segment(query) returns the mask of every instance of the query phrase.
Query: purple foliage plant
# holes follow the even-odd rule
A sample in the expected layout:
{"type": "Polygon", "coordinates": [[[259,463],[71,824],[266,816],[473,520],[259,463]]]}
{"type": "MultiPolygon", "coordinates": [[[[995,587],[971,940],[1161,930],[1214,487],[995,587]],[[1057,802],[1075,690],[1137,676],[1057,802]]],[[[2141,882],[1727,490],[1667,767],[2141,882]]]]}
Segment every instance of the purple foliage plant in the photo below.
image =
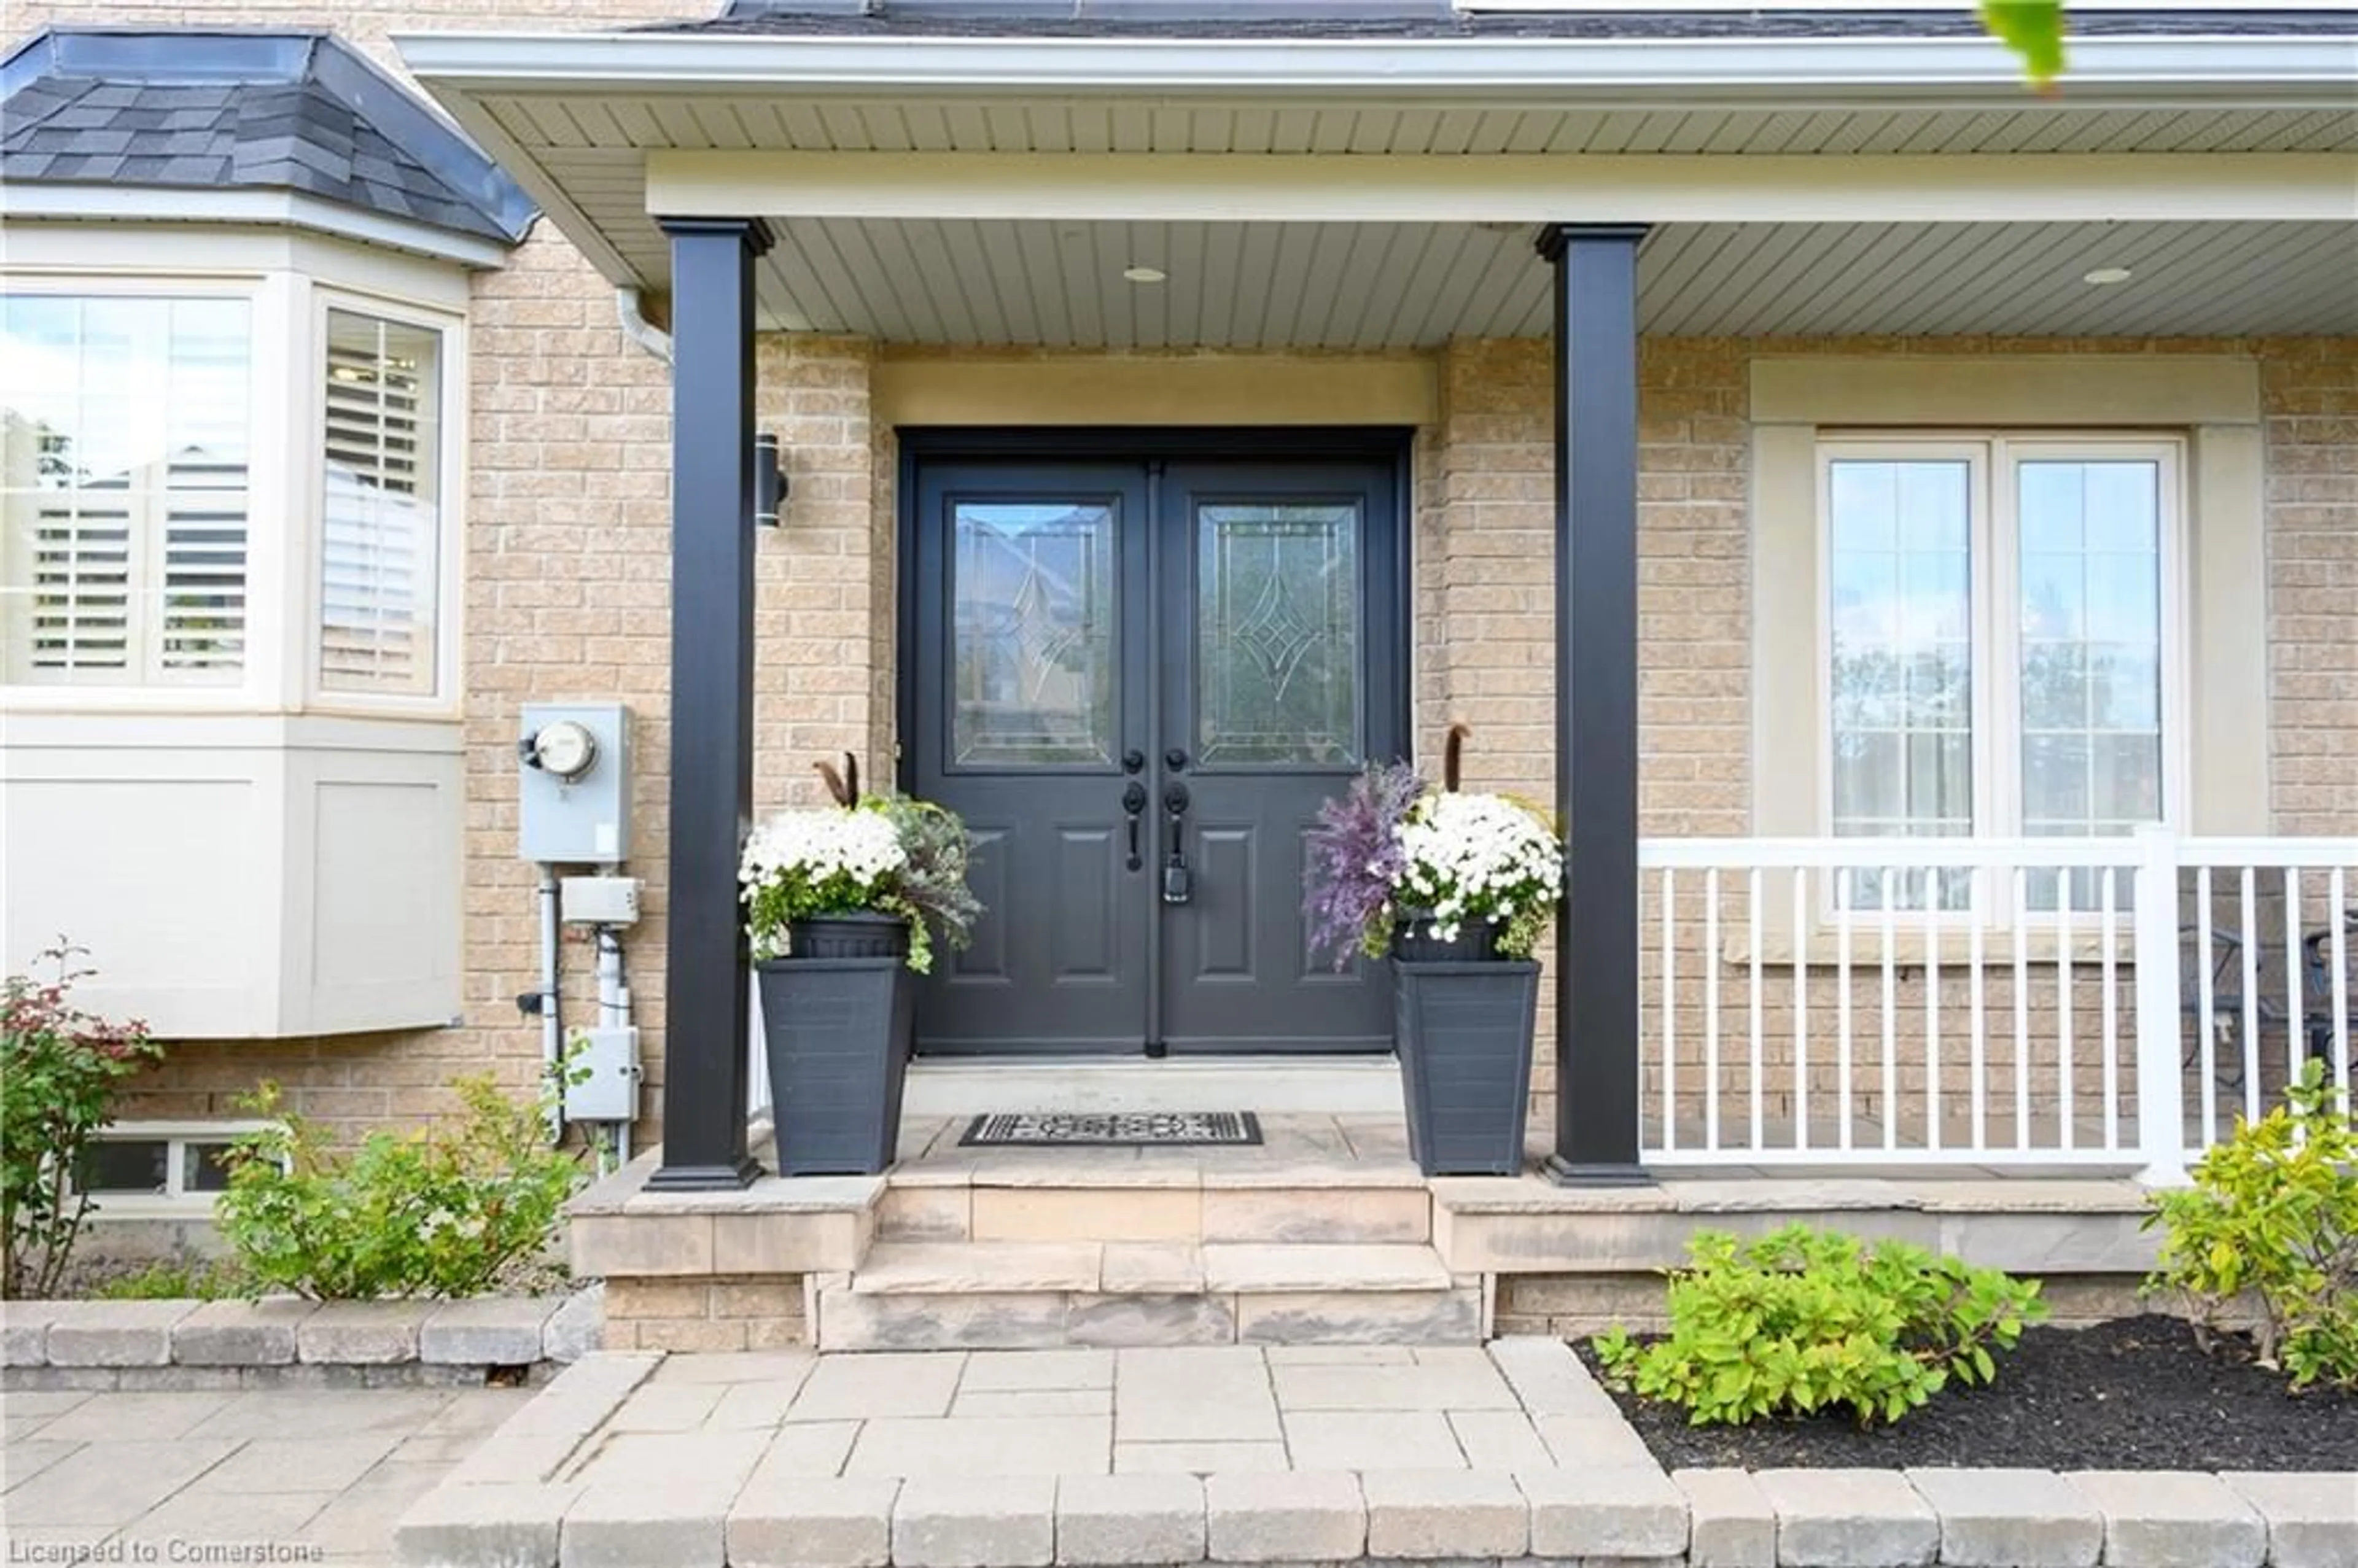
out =
{"type": "Polygon", "coordinates": [[[1368,764],[1342,796],[1326,801],[1320,808],[1316,826],[1306,836],[1304,908],[1313,956],[1330,955],[1335,970],[1346,969],[1354,953],[1379,957],[1390,942],[1394,881],[1405,867],[1398,828],[1427,785],[1411,764],[1397,762],[1368,764]]]}

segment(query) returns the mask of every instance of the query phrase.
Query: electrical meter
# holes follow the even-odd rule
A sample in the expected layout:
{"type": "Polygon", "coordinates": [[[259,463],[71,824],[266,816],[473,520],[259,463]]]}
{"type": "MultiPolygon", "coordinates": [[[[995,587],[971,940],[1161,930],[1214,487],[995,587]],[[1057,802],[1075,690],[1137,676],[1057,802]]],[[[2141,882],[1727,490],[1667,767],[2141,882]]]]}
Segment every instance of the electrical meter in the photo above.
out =
{"type": "Polygon", "coordinates": [[[522,708],[517,750],[520,766],[518,808],[522,859],[537,863],[559,865],[616,865],[628,859],[629,750],[627,708],[619,703],[528,704],[522,708]]]}

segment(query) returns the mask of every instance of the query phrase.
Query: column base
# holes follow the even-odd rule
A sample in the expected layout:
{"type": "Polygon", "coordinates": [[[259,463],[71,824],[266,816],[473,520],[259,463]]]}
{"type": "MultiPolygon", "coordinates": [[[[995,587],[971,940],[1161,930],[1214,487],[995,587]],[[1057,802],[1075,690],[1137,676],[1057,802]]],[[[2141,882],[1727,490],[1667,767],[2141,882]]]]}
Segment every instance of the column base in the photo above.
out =
{"type": "Polygon", "coordinates": [[[1571,1162],[1557,1154],[1552,1154],[1541,1163],[1542,1173],[1556,1185],[1582,1187],[1633,1187],[1658,1185],[1655,1178],[1641,1165],[1636,1163],[1571,1162]]]}
{"type": "Polygon", "coordinates": [[[739,1155],[733,1162],[676,1165],[665,1163],[649,1174],[643,1190],[655,1192],[740,1191],[749,1186],[763,1173],[761,1165],[749,1154],[739,1155]]]}

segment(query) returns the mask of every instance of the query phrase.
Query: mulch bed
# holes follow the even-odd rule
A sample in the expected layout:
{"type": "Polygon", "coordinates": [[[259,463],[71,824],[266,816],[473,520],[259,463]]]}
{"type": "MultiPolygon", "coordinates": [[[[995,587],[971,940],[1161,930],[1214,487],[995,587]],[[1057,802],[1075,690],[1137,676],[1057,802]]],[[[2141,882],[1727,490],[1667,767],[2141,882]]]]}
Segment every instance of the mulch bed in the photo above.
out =
{"type": "MultiPolygon", "coordinates": [[[[1665,1467],[1719,1466],[1760,1470],[1783,1467],[1997,1466],[2055,1469],[2358,1471],[2358,1394],[2320,1388],[2290,1396],[2283,1376],[2252,1362],[2247,1344],[2227,1340],[2213,1356],[2202,1355],[2183,1321],[2149,1314],[2079,1329],[2040,1327],[2028,1330],[1987,1388],[1952,1387],[1895,1425],[1863,1430],[1844,1416],[1761,1422],[1743,1428],[1690,1426],[1683,1410],[1617,1392],[1618,1405],[1665,1467]]],[[[1594,1370],[1595,1356],[1581,1342],[1575,1346],[1594,1370]]]]}

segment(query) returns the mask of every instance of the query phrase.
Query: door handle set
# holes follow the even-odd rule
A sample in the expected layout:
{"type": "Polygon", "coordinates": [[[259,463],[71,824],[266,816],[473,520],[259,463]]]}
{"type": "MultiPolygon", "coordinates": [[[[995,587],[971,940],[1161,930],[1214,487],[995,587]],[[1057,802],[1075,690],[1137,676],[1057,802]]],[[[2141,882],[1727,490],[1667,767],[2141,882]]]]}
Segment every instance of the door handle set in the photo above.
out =
{"type": "Polygon", "coordinates": [[[1147,790],[1142,784],[1133,779],[1125,788],[1122,800],[1126,819],[1128,847],[1127,851],[1127,869],[1134,872],[1141,869],[1142,860],[1140,837],[1141,818],[1148,803],[1147,790]]]}
{"type": "MultiPolygon", "coordinates": [[[[1174,780],[1165,785],[1161,801],[1168,823],[1169,845],[1163,869],[1161,896],[1166,904],[1184,904],[1191,900],[1193,873],[1185,860],[1184,818],[1192,799],[1185,784],[1174,780]]],[[[1125,785],[1121,800],[1127,839],[1126,867],[1133,873],[1142,869],[1141,834],[1142,818],[1150,802],[1145,784],[1133,776],[1125,785]]],[[[1136,750],[1126,752],[1122,760],[1125,772],[1135,774],[1143,769],[1145,758],[1136,750]]],[[[1184,766],[1187,753],[1174,747],[1165,754],[1165,762],[1174,771],[1184,766]]]]}
{"type": "Polygon", "coordinates": [[[1185,784],[1174,782],[1165,787],[1163,802],[1169,824],[1170,845],[1163,873],[1162,900],[1166,904],[1184,904],[1190,901],[1193,876],[1184,858],[1184,816],[1190,803],[1190,795],[1185,784]]]}

